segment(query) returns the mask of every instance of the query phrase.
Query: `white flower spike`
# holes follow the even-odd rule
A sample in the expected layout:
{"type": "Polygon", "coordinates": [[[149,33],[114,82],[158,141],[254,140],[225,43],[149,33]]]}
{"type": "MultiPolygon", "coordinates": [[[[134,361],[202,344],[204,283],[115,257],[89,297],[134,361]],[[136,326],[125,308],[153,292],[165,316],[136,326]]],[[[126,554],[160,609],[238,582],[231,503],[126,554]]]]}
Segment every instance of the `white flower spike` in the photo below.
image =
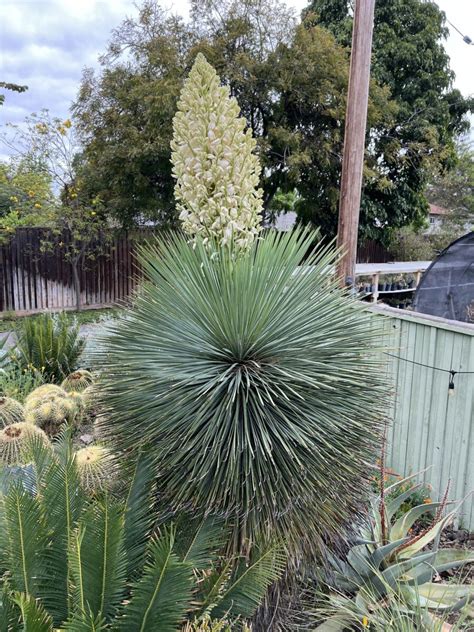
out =
{"type": "Polygon", "coordinates": [[[256,145],[244,118],[240,116],[240,110],[236,99],[230,96],[228,87],[221,85],[218,75],[202,54],[198,54],[182,90],[173,124],[172,156],[173,174],[176,179],[175,195],[184,229],[188,234],[201,237],[206,244],[209,239],[218,241],[222,246],[232,245],[238,250],[247,250],[261,231],[262,190],[258,188],[260,169],[258,157],[253,153],[256,145]]]}

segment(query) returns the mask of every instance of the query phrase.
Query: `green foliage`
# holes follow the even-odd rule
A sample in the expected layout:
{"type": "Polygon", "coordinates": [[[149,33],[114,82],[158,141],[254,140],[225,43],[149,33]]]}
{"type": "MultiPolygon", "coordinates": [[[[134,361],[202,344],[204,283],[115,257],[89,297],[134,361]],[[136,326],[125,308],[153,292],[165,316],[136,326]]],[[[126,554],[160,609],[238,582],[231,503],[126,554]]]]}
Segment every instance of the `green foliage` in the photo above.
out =
{"type": "MultiPolygon", "coordinates": [[[[417,0],[376,0],[372,60],[372,76],[383,86],[389,89],[391,98],[396,105],[391,121],[386,119],[368,127],[367,165],[361,210],[361,224],[363,236],[384,238],[385,228],[414,224],[417,228],[423,223],[427,213],[425,191],[427,183],[440,168],[450,168],[455,162],[455,139],[470,127],[466,115],[474,106],[473,98],[465,98],[453,86],[453,75],[443,43],[448,33],[445,16],[436,3],[417,0]],[[381,178],[374,177],[374,173],[382,174],[381,178]]],[[[317,23],[330,29],[341,44],[350,46],[352,26],[351,3],[344,0],[313,0],[308,7],[307,21],[311,24],[317,23]]],[[[319,221],[316,214],[313,221],[319,221]]]]}
{"type": "MultiPolygon", "coordinates": [[[[1,81],[0,84],[0,88],[19,93],[21,93],[25,92],[28,88],[28,86],[24,85],[15,84],[13,83],[1,81]]],[[[5,95],[4,94],[0,94],[0,106],[3,105],[5,99],[5,95]]]]}
{"type": "Polygon", "coordinates": [[[99,427],[118,451],[148,449],[156,465],[160,495],[175,510],[192,505],[198,512],[215,511],[233,523],[233,544],[239,551],[260,539],[280,535],[293,550],[306,543],[312,548],[322,535],[338,535],[342,524],[349,519],[366,488],[366,462],[376,457],[384,398],[383,360],[378,352],[377,325],[369,313],[339,289],[330,272],[336,257],[333,248],[313,247],[318,235],[304,230],[281,235],[273,231],[255,243],[247,257],[235,258],[229,249],[208,248],[199,242],[192,249],[182,235],[144,247],[140,259],[147,278],[132,310],[120,323],[112,324],[103,344],[96,345],[95,362],[103,369],[99,393],[105,411],[99,427]],[[367,405],[360,411],[361,396],[367,405]]]}
{"type": "Polygon", "coordinates": [[[429,261],[433,260],[447,247],[455,240],[467,232],[465,227],[454,221],[450,221],[448,218],[439,229],[428,234],[426,232],[418,230],[411,226],[407,226],[393,232],[390,237],[389,244],[389,250],[394,259],[400,261],[413,261],[422,260],[429,261]]]}
{"type": "Polygon", "coordinates": [[[17,331],[18,340],[16,352],[19,365],[24,368],[33,368],[41,372],[45,381],[54,382],[61,382],[66,376],[77,368],[79,359],[84,347],[85,341],[80,337],[78,324],[71,322],[65,314],[53,314],[45,313],[33,320],[20,321],[17,331]]]}
{"type": "Polygon", "coordinates": [[[57,630],[85,632],[90,630],[131,631],[158,630],[173,632],[189,621],[205,621],[214,614],[224,595],[236,595],[226,612],[229,623],[241,618],[240,603],[250,616],[258,605],[269,585],[283,571],[284,559],[277,550],[265,550],[249,559],[248,566],[253,569],[253,575],[240,568],[238,561],[226,561],[215,554],[215,547],[221,548],[225,539],[222,534],[216,543],[216,532],[210,519],[204,524],[186,523],[185,534],[194,542],[192,556],[183,557],[180,542],[183,533],[173,525],[149,528],[155,521],[152,508],[153,494],[150,486],[141,487],[138,497],[136,483],[153,477],[146,460],[136,469],[138,473],[124,499],[107,494],[91,496],[83,486],[68,431],[64,431],[53,453],[37,441],[30,445],[31,469],[10,482],[0,501],[0,565],[3,596],[0,605],[0,621],[8,621],[12,632],[23,630],[57,630]],[[127,534],[132,524],[137,536],[134,541],[127,534]],[[200,530],[201,536],[192,537],[193,528],[200,530]],[[194,566],[194,559],[200,559],[198,567],[194,566]]]}
{"type": "Polygon", "coordinates": [[[9,360],[4,369],[0,369],[0,393],[4,396],[14,398],[23,403],[29,394],[43,383],[43,377],[41,371],[31,368],[23,368],[18,363],[15,357],[11,360],[10,350],[9,360]]]}
{"type": "MultiPolygon", "coordinates": [[[[338,186],[348,72],[348,54],[327,30],[319,27],[298,27],[294,15],[278,0],[256,0],[216,2],[212,0],[193,3],[190,24],[170,16],[152,0],[144,0],[137,19],[127,19],[114,33],[97,75],[92,69],[85,72],[74,110],[85,146],[84,156],[88,172],[87,185],[124,226],[149,219],[174,226],[177,219],[173,194],[169,146],[172,136],[172,121],[183,82],[199,51],[203,53],[236,99],[255,139],[262,168],[263,206],[268,209],[276,192],[304,191],[299,205],[315,209],[314,223],[322,226],[325,232],[335,232],[338,186]]],[[[387,92],[373,83],[369,113],[370,126],[388,124],[394,116],[387,92]]],[[[375,170],[374,180],[385,178],[375,170]]]]}
{"type": "Polygon", "coordinates": [[[456,147],[456,164],[451,170],[445,170],[435,176],[428,186],[427,197],[430,202],[449,210],[450,214],[443,219],[449,219],[451,223],[455,223],[461,226],[468,222],[473,222],[474,218],[474,143],[464,140],[458,140],[456,147]]]}
{"type": "MultiPolygon", "coordinates": [[[[387,496],[388,501],[396,500],[400,495],[404,494],[405,499],[398,510],[395,515],[396,519],[414,507],[423,504],[428,501],[431,502],[431,486],[424,483],[420,485],[414,482],[412,477],[405,478],[402,482],[402,477],[396,474],[386,472],[384,478],[385,487],[391,487],[392,491],[387,496]],[[412,492],[406,497],[408,491],[412,492]]],[[[372,479],[372,489],[374,493],[378,493],[380,489],[380,472],[372,479]]]]}
{"type": "Polygon", "coordinates": [[[349,614],[355,610],[359,615],[373,620],[376,625],[373,629],[381,629],[383,609],[383,604],[395,596],[394,606],[403,605],[401,611],[407,619],[420,615],[420,606],[425,620],[432,613],[452,613],[466,608],[470,611],[469,602],[474,595],[474,588],[467,584],[441,584],[438,580],[439,574],[474,561],[473,551],[440,548],[441,531],[454,519],[455,510],[443,516],[446,497],[440,502],[427,502],[410,508],[397,517],[403,504],[420,489],[421,485],[410,486],[401,494],[397,488],[405,487],[409,479],[401,479],[386,488],[371,504],[366,526],[361,529],[360,536],[348,553],[345,559],[339,559],[328,552],[328,561],[332,571],[328,582],[333,594],[329,597],[337,612],[328,622],[319,626],[318,630],[344,631],[351,621],[349,614]],[[428,513],[434,515],[429,525],[423,528],[416,534],[412,533],[413,524],[428,513]]]}

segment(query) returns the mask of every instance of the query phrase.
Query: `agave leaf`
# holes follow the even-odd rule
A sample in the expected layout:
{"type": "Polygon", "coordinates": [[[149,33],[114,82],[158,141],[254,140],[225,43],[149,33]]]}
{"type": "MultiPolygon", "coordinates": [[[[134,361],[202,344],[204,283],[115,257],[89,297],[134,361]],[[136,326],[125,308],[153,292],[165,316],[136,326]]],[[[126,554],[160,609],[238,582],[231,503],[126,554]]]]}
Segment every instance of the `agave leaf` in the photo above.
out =
{"type": "Polygon", "coordinates": [[[393,541],[407,536],[409,530],[420,517],[426,513],[433,512],[441,506],[441,502],[434,502],[416,506],[412,508],[397,520],[392,527],[390,531],[390,539],[393,541]]]}
{"type": "Polygon", "coordinates": [[[448,514],[433,526],[420,538],[411,545],[407,547],[400,552],[398,557],[401,559],[407,559],[420,551],[431,542],[437,538],[449,522],[453,519],[455,512],[453,511],[448,514]]]}
{"type": "Polygon", "coordinates": [[[387,514],[389,522],[395,514],[406,500],[410,498],[418,489],[422,487],[423,483],[418,483],[409,489],[399,495],[393,499],[386,502],[386,508],[387,514]]]}
{"type": "Polygon", "coordinates": [[[325,632],[344,632],[347,628],[347,626],[351,623],[350,618],[341,614],[342,615],[335,615],[329,618],[324,622],[316,627],[314,631],[325,632]]]}
{"type": "Polygon", "coordinates": [[[433,554],[430,550],[430,552],[412,558],[392,565],[382,572],[381,576],[386,583],[393,589],[395,589],[397,584],[401,578],[409,572],[413,568],[433,558],[433,554]]]}
{"type": "Polygon", "coordinates": [[[420,595],[430,600],[437,600],[444,603],[452,602],[467,597],[474,596],[474,586],[470,585],[458,584],[426,583],[417,587],[420,595]]]}
{"type": "Polygon", "coordinates": [[[389,543],[376,549],[370,557],[370,563],[372,567],[378,569],[383,561],[390,556],[393,551],[408,540],[405,536],[393,542],[389,543]]]}
{"type": "Polygon", "coordinates": [[[355,570],[357,574],[363,577],[369,575],[371,570],[371,558],[366,545],[357,545],[352,547],[347,556],[347,560],[350,566],[355,570]]]}

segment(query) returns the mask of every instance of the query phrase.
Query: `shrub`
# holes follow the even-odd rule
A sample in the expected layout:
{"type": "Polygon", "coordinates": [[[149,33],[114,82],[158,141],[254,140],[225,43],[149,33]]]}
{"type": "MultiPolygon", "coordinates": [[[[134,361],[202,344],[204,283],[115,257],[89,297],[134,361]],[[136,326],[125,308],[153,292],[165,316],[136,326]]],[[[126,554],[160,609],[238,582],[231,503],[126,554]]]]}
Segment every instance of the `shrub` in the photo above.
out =
{"type": "Polygon", "coordinates": [[[15,358],[7,363],[4,370],[0,370],[0,393],[5,396],[14,398],[23,403],[29,393],[35,389],[43,383],[43,377],[40,371],[34,370],[30,368],[22,368],[15,358]]]}
{"type": "Polygon", "coordinates": [[[46,632],[57,630],[146,631],[174,632],[189,620],[196,621],[225,618],[232,623],[252,615],[270,583],[278,577],[283,565],[282,555],[275,548],[262,551],[247,560],[231,560],[220,557],[217,552],[223,541],[222,527],[210,520],[199,522],[186,519],[182,529],[177,525],[155,525],[152,514],[154,489],[146,463],[138,463],[133,478],[126,481],[125,500],[111,495],[91,496],[82,485],[76,459],[68,435],[63,433],[55,451],[48,450],[39,442],[32,446],[32,471],[22,471],[26,479],[13,479],[0,499],[0,581],[2,592],[0,615],[3,630],[40,630],[46,632]]]}
{"type": "Polygon", "coordinates": [[[62,381],[66,376],[77,368],[79,359],[84,347],[85,341],[79,335],[79,327],[76,322],[72,324],[65,313],[55,315],[43,314],[34,319],[26,319],[20,322],[17,333],[18,337],[17,350],[18,361],[23,368],[33,368],[42,372],[44,381],[57,383],[62,381]]]}
{"type": "Polygon", "coordinates": [[[214,511],[233,522],[233,545],[240,549],[262,538],[282,537],[291,550],[304,544],[315,548],[320,537],[339,537],[341,526],[352,517],[368,487],[367,462],[374,461],[379,449],[379,430],[386,392],[383,360],[378,351],[377,322],[360,303],[339,289],[330,272],[337,256],[331,248],[319,247],[312,252],[315,233],[299,231],[283,234],[272,232],[254,245],[247,256],[234,258],[230,249],[207,248],[198,241],[192,249],[180,235],[143,249],[140,259],[147,278],[133,309],[125,320],[112,326],[103,346],[98,345],[96,363],[104,370],[100,390],[105,416],[99,427],[117,450],[137,451],[148,447],[155,460],[160,492],[173,510],[191,506],[199,512],[214,511]]]}

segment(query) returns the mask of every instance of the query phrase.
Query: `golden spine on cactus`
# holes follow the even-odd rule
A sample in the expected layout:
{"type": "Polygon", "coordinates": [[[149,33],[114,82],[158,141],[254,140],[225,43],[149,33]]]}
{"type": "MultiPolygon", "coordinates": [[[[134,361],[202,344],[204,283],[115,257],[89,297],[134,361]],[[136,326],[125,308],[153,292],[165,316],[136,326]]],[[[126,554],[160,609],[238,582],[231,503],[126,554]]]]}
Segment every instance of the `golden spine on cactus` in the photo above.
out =
{"type": "Polygon", "coordinates": [[[75,459],[77,470],[83,486],[87,491],[95,491],[107,488],[113,480],[115,472],[115,462],[112,453],[107,448],[97,445],[93,445],[81,449],[76,452],[75,459]]]}
{"type": "Polygon", "coordinates": [[[11,424],[20,422],[24,420],[24,408],[22,404],[16,400],[12,398],[4,396],[0,396],[0,425],[4,427],[11,424]]]}
{"type": "Polygon", "coordinates": [[[45,432],[33,424],[25,422],[18,422],[5,427],[0,432],[0,459],[3,464],[10,465],[24,464],[29,461],[29,452],[32,442],[39,441],[48,446],[50,443],[45,432]]]}
{"type": "Polygon", "coordinates": [[[43,384],[32,391],[27,397],[24,404],[27,404],[33,400],[37,399],[41,399],[45,397],[49,397],[53,395],[61,395],[65,397],[68,395],[65,390],[59,386],[54,384],[43,384]]]}
{"type": "Polygon", "coordinates": [[[50,435],[56,435],[62,424],[66,422],[73,422],[79,411],[77,402],[64,391],[64,395],[60,394],[54,394],[32,399],[26,402],[25,407],[25,422],[36,424],[50,435]]]}
{"type": "Polygon", "coordinates": [[[93,377],[90,371],[83,369],[78,369],[72,373],[67,376],[62,382],[61,387],[67,391],[82,392],[94,382],[93,377]]]}

